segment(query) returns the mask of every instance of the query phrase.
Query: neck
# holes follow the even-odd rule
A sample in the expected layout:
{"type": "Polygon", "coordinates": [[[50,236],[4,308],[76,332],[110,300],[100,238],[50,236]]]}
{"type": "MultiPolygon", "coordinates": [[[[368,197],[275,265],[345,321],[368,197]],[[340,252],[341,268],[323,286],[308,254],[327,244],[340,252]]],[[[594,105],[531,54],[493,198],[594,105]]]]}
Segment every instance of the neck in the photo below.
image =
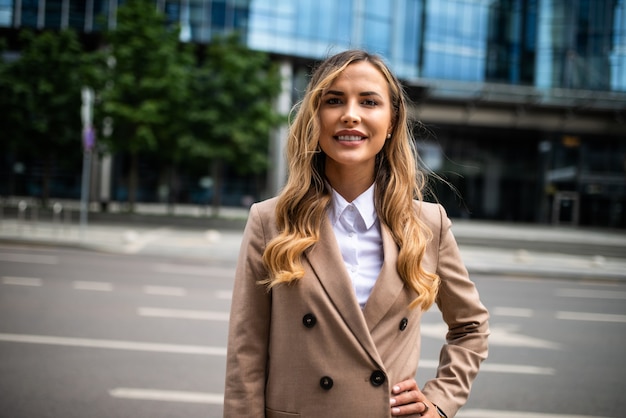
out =
{"type": "Polygon", "coordinates": [[[372,185],[374,181],[373,173],[368,173],[362,170],[332,170],[326,169],[326,175],[327,179],[334,190],[342,196],[348,202],[352,202],[372,185]]]}

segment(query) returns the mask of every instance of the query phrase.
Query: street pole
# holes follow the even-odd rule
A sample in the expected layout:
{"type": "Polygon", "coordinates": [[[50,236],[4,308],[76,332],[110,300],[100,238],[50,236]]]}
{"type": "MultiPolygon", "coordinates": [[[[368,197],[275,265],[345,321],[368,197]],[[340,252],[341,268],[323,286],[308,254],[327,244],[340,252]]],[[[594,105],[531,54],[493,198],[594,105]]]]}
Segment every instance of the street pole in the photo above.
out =
{"type": "Polygon", "coordinates": [[[81,114],[83,126],[82,138],[83,152],[83,160],[80,209],[80,224],[81,238],[84,238],[88,220],[88,211],[91,167],[92,150],[95,144],[95,132],[92,125],[92,111],[94,94],[92,89],[88,87],[82,87],[82,99],[81,114]]]}

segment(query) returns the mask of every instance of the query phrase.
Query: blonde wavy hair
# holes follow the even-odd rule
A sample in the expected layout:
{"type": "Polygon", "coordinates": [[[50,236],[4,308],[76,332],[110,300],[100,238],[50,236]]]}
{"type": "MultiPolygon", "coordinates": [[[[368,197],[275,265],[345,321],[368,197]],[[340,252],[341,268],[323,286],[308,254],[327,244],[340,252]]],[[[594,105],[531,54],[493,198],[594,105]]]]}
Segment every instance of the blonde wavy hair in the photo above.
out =
{"type": "Polygon", "coordinates": [[[422,200],[427,177],[417,168],[417,154],[407,114],[407,101],[402,85],[380,57],[361,50],[349,50],[332,56],[321,63],[314,71],[303,98],[293,109],[297,114],[290,125],[286,152],[289,172],[287,183],[279,195],[276,210],[276,221],[280,233],[266,247],[262,258],[270,275],[260,282],[270,288],[282,283],[291,283],[303,277],[304,270],[301,258],[304,252],[318,242],[322,223],[331,199],[331,192],[325,182],[325,154],[320,151],[318,144],[320,133],[319,109],[322,95],[347,66],[356,62],[369,62],[379,70],[387,80],[392,104],[392,132],[376,158],[375,189],[375,208],[380,221],[388,227],[399,249],[397,268],[399,274],[409,288],[413,289],[417,295],[410,306],[428,309],[435,300],[439,284],[439,277],[434,273],[425,271],[421,264],[427,243],[432,237],[432,233],[420,219],[414,204],[414,199],[422,200]]]}

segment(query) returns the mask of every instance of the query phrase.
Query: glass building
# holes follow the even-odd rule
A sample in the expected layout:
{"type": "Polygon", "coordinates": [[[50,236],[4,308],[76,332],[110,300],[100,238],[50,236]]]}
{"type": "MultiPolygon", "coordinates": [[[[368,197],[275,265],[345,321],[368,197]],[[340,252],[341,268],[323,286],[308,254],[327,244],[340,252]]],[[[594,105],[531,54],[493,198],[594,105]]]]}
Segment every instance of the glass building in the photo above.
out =
{"type": "MultiPolygon", "coordinates": [[[[181,42],[209,43],[214,35],[235,30],[242,32],[249,47],[270,53],[280,63],[287,87],[281,102],[287,110],[306,84],[306,75],[314,61],[347,48],[363,48],[382,55],[405,84],[413,103],[412,114],[428,128],[415,133],[424,163],[450,184],[434,181],[435,193],[453,216],[533,222],[551,222],[626,227],[626,0],[205,0],[154,0],[155,6],[181,27],[181,42]]],[[[84,33],[98,33],[100,23],[115,27],[115,12],[122,0],[0,0],[0,33],[10,36],[23,28],[73,28],[84,33]]],[[[268,190],[257,191],[257,199],[275,193],[285,172],[277,156],[274,173],[269,173],[268,190]]],[[[272,141],[280,144],[280,135],[272,141]]]]}

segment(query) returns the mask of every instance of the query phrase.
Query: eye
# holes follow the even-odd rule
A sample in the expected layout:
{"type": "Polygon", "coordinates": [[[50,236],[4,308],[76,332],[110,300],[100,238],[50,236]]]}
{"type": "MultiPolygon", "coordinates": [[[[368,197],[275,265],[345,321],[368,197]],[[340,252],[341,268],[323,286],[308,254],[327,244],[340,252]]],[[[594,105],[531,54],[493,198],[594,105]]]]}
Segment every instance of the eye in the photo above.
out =
{"type": "Polygon", "coordinates": [[[378,102],[376,100],[372,99],[365,99],[362,103],[367,106],[369,106],[374,107],[378,105],[378,102]]]}
{"type": "Polygon", "coordinates": [[[326,100],[326,104],[333,105],[340,104],[341,102],[341,100],[339,98],[333,97],[326,100]]]}

